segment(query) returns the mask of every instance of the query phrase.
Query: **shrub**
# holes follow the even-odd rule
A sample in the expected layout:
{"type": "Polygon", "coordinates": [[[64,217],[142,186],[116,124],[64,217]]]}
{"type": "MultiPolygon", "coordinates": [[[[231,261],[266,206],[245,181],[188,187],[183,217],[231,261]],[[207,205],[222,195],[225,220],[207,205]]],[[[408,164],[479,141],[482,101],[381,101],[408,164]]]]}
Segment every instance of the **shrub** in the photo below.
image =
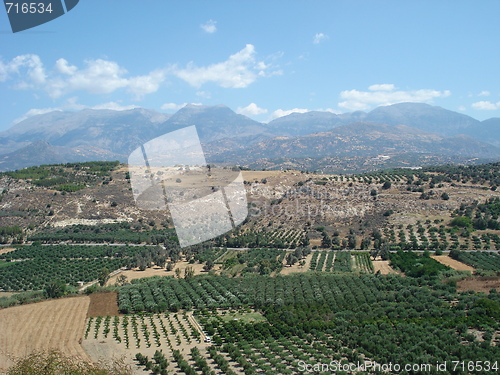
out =
{"type": "Polygon", "coordinates": [[[6,371],[8,375],[25,375],[29,374],[44,375],[64,375],[68,374],[75,375],[131,375],[132,371],[130,367],[119,361],[107,364],[98,364],[81,360],[65,355],[58,351],[51,351],[47,352],[37,352],[20,359],[6,371]]]}

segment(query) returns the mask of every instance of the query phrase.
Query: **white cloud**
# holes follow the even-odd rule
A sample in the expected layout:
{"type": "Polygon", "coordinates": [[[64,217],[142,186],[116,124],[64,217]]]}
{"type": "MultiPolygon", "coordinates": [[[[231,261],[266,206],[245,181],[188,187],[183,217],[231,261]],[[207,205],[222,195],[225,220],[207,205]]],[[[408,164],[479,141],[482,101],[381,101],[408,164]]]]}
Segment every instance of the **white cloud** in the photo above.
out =
{"type": "Polygon", "coordinates": [[[396,88],[394,84],[375,84],[370,86],[367,88],[371,91],[392,91],[396,89],[396,88]]]}
{"type": "Polygon", "coordinates": [[[140,100],[144,95],[156,92],[159,88],[161,83],[165,80],[165,72],[161,70],[156,70],[145,76],[134,77],[129,80],[128,91],[134,93],[140,100]]]}
{"type": "Polygon", "coordinates": [[[20,117],[16,119],[12,122],[12,126],[13,125],[25,120],[30,117],[47,113],[55,111],[63,111],[59,108],[47,108],[39,109],[33,108],[35,109],[31,109],[20,117]]]}
{"type": "Polygon", "coordinates": [[[268,72],[270,67],[261,61],[256,61],[255,56],[255,47],[251,44],[247,44],[243,49],[229,57],[226,61],[210,65],[206,67],[198,67],[191,63],[184,69],[174,69],[174,74],[192,86],[199,87],[208,82],[213,82],[222,87],[227,88],[244,88],[248,86],[256,80],[258,76],[266,76],[280,73],[276,72],[268,72]]]}
{"type": "Polygon", "coordinates": [[[463,106],[459,106],[458,109],[460,111],[465,111],[468,109],[466,107],[462,105],[463,106]]]}
{"type": "Polygon", "coordinates": [[[182,108],[188,104],[188,103],[177,104],[175,103],[166,103],[161,106],[162,111],[163,110],[172,111],[176,111],[182,108]]]}
{"type": "Polygon", "coordinates": [[[198,96],[206,99],[210,99],[211,97],[211,93],[207,91],[197,91],[196,94],[198,96]]]}
{"type": "Polygon", "coordinates": [[[209,19],[206,23],[200,25],[203,31],[210,34],[215,33],[217,30],[216,24],[217,22],[213,20],[209,19]]]}
{"type": "Polygon", "coordinates": [[[326,34],[322,33],[316,33],[313,39],[313,43],[315,44],[319,44],[320,43],[324,40],[328,39],[328,36],[326,34]]]}
{"type": "Polygon", "coordinates": [[[80,70],[76,67],[72,67],[65,72],[65,76],[60,76],[49,79],[46,89],[51,97],[56,98],[62,95],[70,92],[82,90],[94,94],[107,94],[113,92],[118,89],[126,87],[130,84],[129,80],[123,77],[128,72],[115,62],[99,59],[95,60],[85,60],[86,68],[80,70]]]}
{"type": "Polygon", "coordinates": [[[482,91],[477,95],[480,96],[490,96],[491,94],[489,91],[485,90],[483,91],[482,91]]]}
{"type": "Polygon", "coordinates": [[[130,109],[140,108],[139,106],[135,105],[130,105],[124,106],[118,103],[114,102],[109,102],[90,107],[91,109],[100,110],[104,109],[117,111],[132,110],[130,109]]]}
{"type": "Polygon", "coordinates": [[[293,109],[287,110],[279,109],[273,112],[270,116],[270,117],[269,121],[281,117],[286,116],[292,113],[306,113],[310,111],[309,109],[295,108],[293,109]]]}
{"type": "Polygon", "coordinates": [[[236,111],[236,113],[241,114],[247,116],[254,116],[264,114],[268,112],[268,110],[263,108],[258,107],[255,103],[251,102],[248,106],[244,107],[238,107],[236,111]]]}
{"type": "Polygon", "coordinates": [[[495,103],[488,101],[480,101],[472,104],[472,107],[477,110],[496,110],[500,109],[500,101],[495,103]]]}
{"type": "Polygon", "coordinates": [[[59,73],[68,75],[72,75],[75,74],[78,69],[76,66],[70,65],[69,65],[68,61],[63,58],[61,58],[56,61],[56,69],[59,73]]]}
{"type": "Polygon", "coordinates": [[[371,108],[374,106],[382,106],[405,102],[416,102],[431,103],[436,98],[441,98],[448,97],[452,93],[448,90],[441,91],[429,89],[425,89],[405,91],[399,90],[395,92],[395,86],[391,84],[383,84],[381,85],[373,85],[369,87],[369,91],[347,90],[340,93],[341,98],[345,100],[338,103],[338,106],[350,110],[366,110],[371,108]]]}
{"type": "Polygon", "coordinates": [[[77,99],[78,98],[74,97],[67,100],[65,104],[60,107],[38,108],[31,109],[21,116],[13,121],[12,125],[16,124],[26,119],[34,116],[48,113],[56,111],[73,111],[87,109],[87,108],[99,110],[100,109],[105,109],[119,111],[128,110],[140,107],[136,105],[129,105],[125,106],[120,104],[116,102],[111,102],[99,104],[94,106],[90,106],[76,103],[77,99]]]}
{"type": "Polygon", "coordinates": [[[92,94],[108,94],[120,89],[125,88],[139,98],[147,94],[158,91],[160,85],[165,79],[166,72],[162,70],[151,71],[148,75],[128,77],[127,70],[115,62],[101,59],[89,60],[84,61],[85,67],[80,69],[63,58],[57,60],[53,70],[47,73],[39,56],[35,55],[20,55],[6,63],[0,61],[0,81],[11,79],[16,80],[15,89],[37,89],[46,91],[50,97],[57,98],[75,91],[85,91],[92,94]]]}
{"type": "Polygon", "coordinates": [[[0,60],[0,82],[1,82],[18,77],[20,78],[15,87],[19,89],[27,89],[37,85],[43,84],[46,80],[47,76],[41,60],[38,55],[30,54],[22,55],[16,57],[9,62],[5,63],[0,60]]]}

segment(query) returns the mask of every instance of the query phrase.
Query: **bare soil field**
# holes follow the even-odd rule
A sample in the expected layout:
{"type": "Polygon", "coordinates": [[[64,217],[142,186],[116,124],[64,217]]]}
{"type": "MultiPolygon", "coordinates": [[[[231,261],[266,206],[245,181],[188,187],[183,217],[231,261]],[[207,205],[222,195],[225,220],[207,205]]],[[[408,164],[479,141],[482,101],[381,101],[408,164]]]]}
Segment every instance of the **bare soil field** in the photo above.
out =
{"type": "Polygon", "coordinates": [[[0,247],[0,255],[8,253],[17,250],[14,248],[4,247],[0,247]]]}
{"type": "Polygon", "coordinates": [[[116,292],[110,292],[106,293],[94,293],[89,295],[90,299],[90,303],[87,314],[87,317],[108,316],[114,316],[119,315],[119,312],[116,292]]]}
{"type": "Polygon", "coordinates": [[[399,273],[390,266],[390,261],[386,260],[374,260],[376,261],[372,261],[374,268],[374,273],[376,273],[380,270],[380,274],[384,275],[391,274],[395,274],[399,273]]]}
{"type": "Polygon", "coordinates": [[[500,277],[473,277],[462,280],[457,283],[457,291],[467,291],[472,290],[478,292],[483,292],[489,295],[489,291],[494,288],[498,290],[500,287],[500,277]]]}
{"type": "Polygon", "coordinates": [[[0,374],[13,364],[12,360],[18,357],[24,356],[34,351],[57,349],[68,355],[79,357],[88,360],[88,357],[79,343],[84,334],[86,314],[90,303],[90,297],[85,296],[46,301],[38,303],[8,308],[0,310],[0,374]]]}
{"type": "Polygon", "coordinates": [[[474,268],[456,260],[446,255],[442,255],[438,256],[435,255],[430,257],[441,263],[455,270],[465,271],[469,271],[474,272],[475,270],[474,268]]]}
{"type": "MultiPolygon", "coordinates": [[[[148,268],[142,272],[138,268],[130,270],[123,271],[114,276],[110,278],[106,285],[113,285],[117,282],[117,278],[121,275],[126,276],[128,281],[132,280],[146,277],[159,276],[175,276],[175,269],[179,268],[181,271],[181,277],[184,277],[184,270],[188,267],[192,267],[195,275],[207,273],[203,269],[204,264],[189,264],[189,262],[183,261],[177,263],[172,271],[166,271],[166,268],[161,268],[156,266],[152,268],[148,268]]],[[[215,265],[213,269],[215,271],[219,271],[222,265],[215,265]]]]}
{"type": "Polygon", "coordinates": [[[312,257],[312,253],[305,258],[305,264],[302,268],[299,264],[299,262],[296,262],[292,267],[286,266],[286,260],[284,260],[284,264],[285,264],[280,273],[282,275],[288,275],[292,273],[301,272],[306,272],[309,270],[310,264],[312,257]]]}

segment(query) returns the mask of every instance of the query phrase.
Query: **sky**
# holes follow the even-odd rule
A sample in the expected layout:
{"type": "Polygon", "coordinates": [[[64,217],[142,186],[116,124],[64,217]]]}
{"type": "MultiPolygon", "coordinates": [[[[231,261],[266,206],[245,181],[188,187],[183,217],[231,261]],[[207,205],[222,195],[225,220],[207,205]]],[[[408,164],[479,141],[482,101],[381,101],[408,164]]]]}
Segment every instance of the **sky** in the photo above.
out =
{"type": "Polygon", "coordinates": [[[224,104],[237,112],[263,122],[294,112],[305,112],[315,110],[342,113],[358,110],[369,111],[379,106],[403,102],[423,102],[466,114],[480,120],[500,116],[500,0],[466,1],[461,0],[405,1],[312,0],[306,1],[283,0],[181,1],[154,0],[81,0],[74,9],[53,21],[25,31],[12,33],[5,9],[0,10],[0,132],[30,116],[56,110],[75,111],[87,108],[120,110],[141,107],[172,114],[187,103],[210,105],[224,104]]]}

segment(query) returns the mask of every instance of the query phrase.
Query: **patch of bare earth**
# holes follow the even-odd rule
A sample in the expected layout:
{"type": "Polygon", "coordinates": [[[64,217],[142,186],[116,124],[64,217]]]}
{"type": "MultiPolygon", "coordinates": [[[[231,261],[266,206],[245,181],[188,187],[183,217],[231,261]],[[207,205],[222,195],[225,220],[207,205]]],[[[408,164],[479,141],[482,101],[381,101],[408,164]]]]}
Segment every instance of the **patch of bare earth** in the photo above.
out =
{"type": "Polygon", "coordinates": [[[68,355],[89,360],[80,343],[84,333],[86,316],[90,301],[88,296],[45,301],[38,303],[13,307],[0,310],[0,373],[4,372],[13,362],[17,358],[25,356],[35,351],[57,349],[68,355]]]}
{"type": "Polygon", "coordinates": [[[108,292],[106,293],[96,293],[90,294],[90,304],[88,310],[87,317],[108,316],[114,316],[119,315],[119,311],[116,292],[108,292]]]}
{"type": "Polygon", "coordinates": [[[14,248],[4,247],[0,247],[0,255],[8,253],[17,250],[14,248]]]}
{"type": "MultiPolygon", "coordinates": [[[[175,269],[181,269],[181,277],[184,277],[184,272],[187,267],[191,267],[194,271],[194,275],[203,274],[207,273],[203,268],[205,264],[191,264],[185,261],[177,263],[172,271],[168,271],[164,268],[157,267],[147,268],[146,270],[142,271],[137,268],[130,270],[125,270],[110,278],[106,285],[114,285],[120,275],[126,276],[128,281],[141,278],[157,276],[175,276],[175,269]]],[[[217,272],[220,270],[221,266],[216,264],[213,270],[217,272]]]]}
{"type": "Polygon", "coordinates": [[[472,290],[478,292],[483,292],[488,294],[491,289],[500,289],[500,277],[470,277],[472,278],[463,279],[457,283],[457,291],[467,291],[472,290]]]}
{"type": "Polygon", "coordinates": [[[299,262],[297,262],[293,265],[291,267],[286,265],[286,260],[284,260],[284,266],[281,270],[280,274],[284,275],[288,275],[292,273],[301,272],[305,272],[309,270],[310,264],[312,257],[312,253],[305,258],[305,262],[304,266],[300,266],[299,262]]]}
{"type": "Polygon", "coordinates": [[[430,257],[441,263],[455,270],[465,271],[469,271],[474,272],[475,270],[474,268],[456,260],[446,255],[435,255],[430,257]]]}
{"type": "Polygon", "coordinates": [[[384,275],[391,274],[397,274],[399,273],[390,266],[390,261],[386,260],[375,260],[373,261],[372,261],[374,268],[374,273],[376,273],[380,271],[380,274],[384,275]]]}

